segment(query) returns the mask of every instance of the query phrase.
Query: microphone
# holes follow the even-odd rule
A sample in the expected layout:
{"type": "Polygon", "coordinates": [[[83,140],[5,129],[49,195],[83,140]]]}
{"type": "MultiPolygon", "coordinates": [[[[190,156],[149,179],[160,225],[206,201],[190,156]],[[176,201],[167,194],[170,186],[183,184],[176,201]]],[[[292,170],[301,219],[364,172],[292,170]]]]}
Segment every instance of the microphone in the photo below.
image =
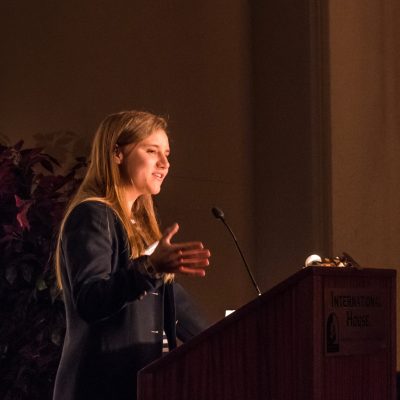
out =
{"type": "Polygon", "coordinates": [[[212,213],[216,219],[220,219],[226,227],[230,233],[233,239],[242,259],[244,263],[251,280],[259,296],[261,295],[261,292],[252,274],[243,254],[236,238],[233,232],[230,227],[225,220],[224,216],[224,212],[220,209],[216,207],[213,207],[211,211],[212,211],[212,213]]]}

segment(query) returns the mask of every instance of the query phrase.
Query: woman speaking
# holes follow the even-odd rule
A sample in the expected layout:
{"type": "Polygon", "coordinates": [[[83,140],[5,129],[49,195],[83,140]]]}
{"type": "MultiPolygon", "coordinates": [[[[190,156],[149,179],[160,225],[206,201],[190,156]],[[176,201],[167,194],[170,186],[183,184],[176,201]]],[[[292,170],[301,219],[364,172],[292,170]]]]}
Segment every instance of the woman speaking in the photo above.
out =
{"type": "Polygon", "coordinates": [[[199,242],[172,243],[172,239],[179,229],[176,223],[161,233],[153,207],[152,196],[159,193],[170,166],[168,158],[170,152],[166,120],[147,112],[127,111],[108,116],[100,125],[94,138],[88,171],[79,189],[69,205],[61,226],[56,249],[56,267],[58,282],[64,297],[67,319],[65,339],[54,391],[54,400],[127,399],[134,400],[136,396],[136,376],[139,369],[162,355],[163,335],[167,337],[169,350],[176,347],[177,337],[184,342],[208,326],[197,312],[183,288],[173,280],[176,273],[203,277],[209,265],[210,252],[199,242]]]}

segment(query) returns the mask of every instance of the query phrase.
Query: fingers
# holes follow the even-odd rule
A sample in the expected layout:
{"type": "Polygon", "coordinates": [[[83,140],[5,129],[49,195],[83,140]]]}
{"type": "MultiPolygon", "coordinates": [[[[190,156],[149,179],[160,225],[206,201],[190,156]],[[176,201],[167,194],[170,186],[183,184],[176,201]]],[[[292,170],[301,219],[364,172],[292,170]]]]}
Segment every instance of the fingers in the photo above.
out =
{"type": "Polygon", "coordinates": [[[206,249],[199,251],[189,251],[184,252],[180,251],[180,255],[171,265],[174,272],[178,272],[183,274],[202,277],[206,275],[206,269],[210,264],[208,259],[210,256],[210,251],[206,249]]]}
{"type": "Polygon", "coordinates": [[[191,242],[171,243],[172,238],[179,231],[179,225],[176,223],[167,228],[164,232],[159,244],[152,255],[150,256],[154,265],[159,272],[172,273],[179,273],[187,275],[204,277],[206,273],[206,269],[209,265],[210,250],[204,248],[202,242],[197,241],[191,242]]]}
{"type": "Polygon", "coordinates": [[[209,266],[209,262],[208,259],[201,258],[191,259],[185,259],[181,258],[172,263],[172,268],[178,268],[178,269],[183,266],[186,268],[190,268],[194,269],[199,268],[204,268],[209,266]]]}
{"type": "Polygon", "coordinates": [[[202,249],[192,249],[188,250],[180,249],[176,250],[175,253],[180,259],[184,259],[188,260],[193,259],[207,259],[211,256],[209,251],[210,250],[201,248],[202,249]]]}
{"type": "Polygon", "coordinates": [[[179,268],[179,272],[182,274],[192,276],[196,276],[203,277],[206,275],[206,271],[203,269],[193,269],[182,266],[180,267],[179,268]]]}
{"type": "Polygon", "coordinates": [[[209,265],[210,250],[206,249],[202,249],[198,250],[188,250],[190,251],[175,250],[167,256],[167,255],[163,258],[163,262],[159,264],[159,270],[163,272],[172,273],[181,273],[189,275],[204,276],[206,271],[205,270],[209,265]]]}
{"type": "Polygon", "coordinates": [[[196,242],[190,242],[174,243],[170,245],[175,249],[184,251],[185,250],[196,250],[203,249],[204,247],[202,242],[196,242]]]}
{"type": "Polygon", "coordinates": [[[184,264],[189,265],[193,267],[198,267],[208,266],[209,264],[210,251],[207,249],[202,249],[200,250],[191,250],[187,251],[185,250],[181,250],[175,251],[173,256],[171,257],[170,261],[175,262],[176,265],[184,264]]]}
{"type": "Polygon", "coordinates": [[[177,233],[179,229],[179,225],[176,223],[174,223],[174,224],[165,229],[165,230],[163,233],[162,239],[160,240],[163,240],[169,244],[170,243],[173,236],[177,233]]]}
{"type": "Polygon", "coordinates": [[[179,230],[179,226],[176,222],[174,224],[166,228],[163,233],[161,240],[164,241],[172,246],[173,248],[178,249],[186,250],[195,249],[201,249],[204,247],[202,243],[198,241],[177,243],[172,244],[171,245],[171,241],[173,237],[179,230]]]}

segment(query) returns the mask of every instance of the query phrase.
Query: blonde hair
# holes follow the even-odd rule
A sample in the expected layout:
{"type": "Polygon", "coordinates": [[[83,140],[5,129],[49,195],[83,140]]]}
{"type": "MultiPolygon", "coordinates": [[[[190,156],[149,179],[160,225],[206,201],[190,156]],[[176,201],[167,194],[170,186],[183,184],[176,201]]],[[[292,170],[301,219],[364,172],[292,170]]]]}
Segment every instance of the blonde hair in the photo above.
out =
{"type": "MultiPolygon", "coordinates": [[[[121,177],[118,165],[114,160],[115,151],[119,147],[129,144],[139,143],[155,131],[161,129],[167,132],[167,124],[165,119],[147,112],[139,111],[124,111],[107,116],[100,124],[93,140],[89,166],[85,176],[77,192],[70,202],[63,218],[58,236],[55,255],[57,284],[62,289],[60,257],[62,233],[68,216],[78,204],[88,201],[100,201],[111,207],[119,218],[126,232],[132,259],[140,256],[148,245],[160,239],[161,234],[154,209],[151,195],[141,195],[134,203],[131,210],[126,209],[124,194],[121,183],[121,177]],[[132,224],[131,219],[134,214],[135,224],[132,224]]],[[[164,274],[164,282],[172,281],[174,274],[164,274]]]]}

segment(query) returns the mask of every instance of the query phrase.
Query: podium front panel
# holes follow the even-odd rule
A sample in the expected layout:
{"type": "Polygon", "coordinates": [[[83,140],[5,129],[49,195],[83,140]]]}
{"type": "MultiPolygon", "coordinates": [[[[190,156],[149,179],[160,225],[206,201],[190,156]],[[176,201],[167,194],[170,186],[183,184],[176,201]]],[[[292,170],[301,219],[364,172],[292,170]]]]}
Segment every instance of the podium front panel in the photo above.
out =
{"type": "Polygon", "coordinates": [[[139,400],[172,399],[207,400],[211,399],[226,400],[266,399],[273,400],[344,400],[395,399],[396,338],[395,325],[395,271],[379,269],[326,268],[320,267],[302,270],[214,325],[201,334],[145,368],[139,374],[139,400]]]}

